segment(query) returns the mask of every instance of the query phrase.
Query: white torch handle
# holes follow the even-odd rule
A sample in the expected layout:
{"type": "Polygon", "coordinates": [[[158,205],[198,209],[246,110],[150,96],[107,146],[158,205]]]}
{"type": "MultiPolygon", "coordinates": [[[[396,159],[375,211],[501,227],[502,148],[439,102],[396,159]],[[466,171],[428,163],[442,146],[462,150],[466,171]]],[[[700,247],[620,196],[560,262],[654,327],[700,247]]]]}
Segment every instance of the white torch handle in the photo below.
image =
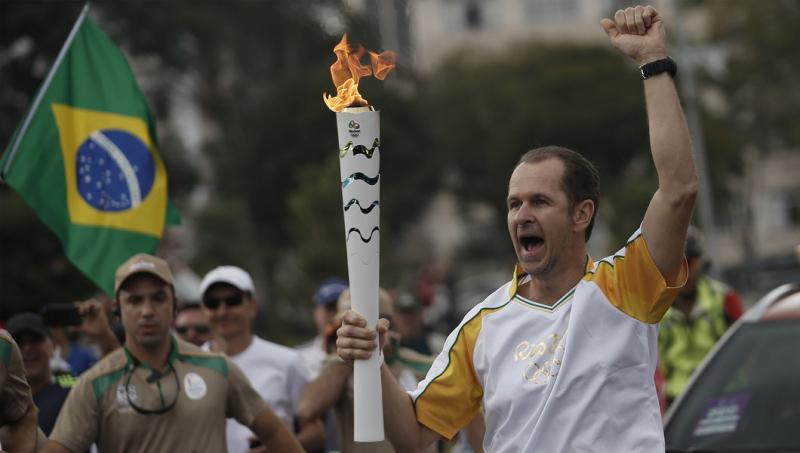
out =
{"type": "MultiPolygon", "coordinates": [[[[366,319],[368,326],[374,328],[378,319],[379,256],[380,229],[379,225],[380,193],[379,112],[367,110],[359,112],[340,112],[336,114],[340,151],[340,168],[349,278],[352,309],[366,319]]],[[[354,361],[354,441],[359,442],[375,442],[384,440],[382,397],[380,371],[381,360],[377,352],[370,359],[354,361]]]]}

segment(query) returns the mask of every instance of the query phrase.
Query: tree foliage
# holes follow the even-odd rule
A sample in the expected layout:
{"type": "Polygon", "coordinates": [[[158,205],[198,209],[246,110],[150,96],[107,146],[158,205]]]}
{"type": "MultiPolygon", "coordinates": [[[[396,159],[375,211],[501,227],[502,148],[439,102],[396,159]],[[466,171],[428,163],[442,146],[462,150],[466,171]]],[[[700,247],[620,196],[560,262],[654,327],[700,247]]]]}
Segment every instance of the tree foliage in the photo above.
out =
{"type": "MultiPolygon", "coordinates": [[[[608,49],[582,46],[528,44],[494,56],[464,54],[456,56],[442,65],[425,86],[425,107],[434,135],[435,149],[446,161],[444,171],[456,193],[465,200],[486,202],[503,213],[507,191],[506,183],[515,163],[524,152],[535,147],[554,144],[569,147],[587,156],[599,169],[604,196],[600,209],[608,194],[624,192],[617,189],[630,183],[629,162],[650,158],[641,83],[635,69],[625,63],[622,57],[608,49]]],[[[633,209],[609,218],[613,230],[623,239],[640,220],[647,201],[633,209]]]]}
{"type": "Polygon", "coordinates": [[[760,148],[796,147],[800,145],[800,119],[797,114],[800,109],[800,94],[796,88],[800,80],[800,43],[793,32],[800,24],[800,3],[790,0],[777,0],[769,2],[727,1],[716,1],[709,3],[711,21],[712,39],[728,47],[729,55],[726,71],[714,80],[728,96],[730,110],[729,124],[744,131],[760,148]]]}

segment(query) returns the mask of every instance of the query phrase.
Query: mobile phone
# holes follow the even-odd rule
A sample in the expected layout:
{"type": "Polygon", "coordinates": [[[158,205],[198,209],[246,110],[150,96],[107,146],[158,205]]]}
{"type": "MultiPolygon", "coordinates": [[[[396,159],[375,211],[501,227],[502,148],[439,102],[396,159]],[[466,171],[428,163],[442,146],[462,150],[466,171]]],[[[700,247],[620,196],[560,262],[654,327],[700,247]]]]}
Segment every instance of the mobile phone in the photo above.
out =
{"type": "Polygon", "coordinates": [[[71,304],[53,303],[43,305],[41,313],[45,326],[70,326],[82,324],[82,319],[76,307],[71,304]]]}

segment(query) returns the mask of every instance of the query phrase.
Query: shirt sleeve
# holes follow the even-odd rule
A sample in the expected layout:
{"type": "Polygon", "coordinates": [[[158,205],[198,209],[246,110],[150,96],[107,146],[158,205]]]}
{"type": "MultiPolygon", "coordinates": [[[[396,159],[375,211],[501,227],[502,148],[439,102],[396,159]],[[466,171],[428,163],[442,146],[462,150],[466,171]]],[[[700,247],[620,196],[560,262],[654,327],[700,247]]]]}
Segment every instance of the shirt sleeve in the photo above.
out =
{"type": "Polygon", "coordinates": [[[91,444],[97,441],[98,427],[99,400],[95,394],[90,376],[84,375],[77,382],[68,395],[60,411],[53,429],[50,435],[50,440],[57,442],[73,452],[80,452],[87,451],[91,444]]]}
{"type": "Polygon", "coordinates": [[[25,415],[33,404],[30,389],[25,378],[21,355],[19,348],[10,336],[4,332],[0,337],[0,426],[18,421],[25,415]]]}
{"type": "Polygon", "coordinates": [[[227,358],[229,372],[228,377],[228,383],[226,407],[226,417],[235,419],[244,426],[251,427],[257,416],[264,410],[268,409],[267,404],[252,386],[247,378],[238,366],[227,358]]]}
{"type": "Polygon", "coordinates": [[[683,258],[679,275],[677,281],[679,285],[672,287],[668,286],[664,278],[651,256],[640,228],[631,237],[626,246],[613,255],[595,263],[594,268],[587,273],[584,279],[595,282],[613,305],[626,314],[640,321],[651,324],[658,323],[666,312],[680,289],[685,283],[688,276],[688,266],[685,258],[683,258]]]}
{"type": "Polygon", "coordinates": [[[464,426],[470,422],[479,409],[483,394],[483,390],[475,374],[473,363],[473,353],[485,310],[478,310],[477,313],[470,312],[464,320],[447,338],[444,348],[435,360],[424,380],[417,386],[416,390],[409,392],[413,402],[418,422],[446,438],[451,439],[464,426]]]}

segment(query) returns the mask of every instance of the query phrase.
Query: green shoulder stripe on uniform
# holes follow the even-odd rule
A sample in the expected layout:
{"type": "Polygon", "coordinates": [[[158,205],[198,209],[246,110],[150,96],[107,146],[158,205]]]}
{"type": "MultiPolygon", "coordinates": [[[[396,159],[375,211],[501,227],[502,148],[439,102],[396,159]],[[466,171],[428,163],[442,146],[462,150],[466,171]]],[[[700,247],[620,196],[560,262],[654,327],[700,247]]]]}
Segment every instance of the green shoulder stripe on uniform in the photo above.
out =
{"type": "Polygon", "coordinates": [[[178,360],[190,364],[211,369],[218,372],[227,378],[228,375],[228,363],[224,357],[214,356],[196,355],[178,354],[178,360]]]}
{"type": "Polygon", "coordinates": [[[7,340],[3,338],[0,338],[0,361],[7,367],[10,363],[12,347],[11,343],[7,340]]]}
{"type": "Polygon", "coordinates": [[[123,367],[100,376],[94,379],[91,383],[96,399],[100,399],[108,390],[112,386],[123,378],[125,374],[126,367],[124,365],[123,367]]]}

